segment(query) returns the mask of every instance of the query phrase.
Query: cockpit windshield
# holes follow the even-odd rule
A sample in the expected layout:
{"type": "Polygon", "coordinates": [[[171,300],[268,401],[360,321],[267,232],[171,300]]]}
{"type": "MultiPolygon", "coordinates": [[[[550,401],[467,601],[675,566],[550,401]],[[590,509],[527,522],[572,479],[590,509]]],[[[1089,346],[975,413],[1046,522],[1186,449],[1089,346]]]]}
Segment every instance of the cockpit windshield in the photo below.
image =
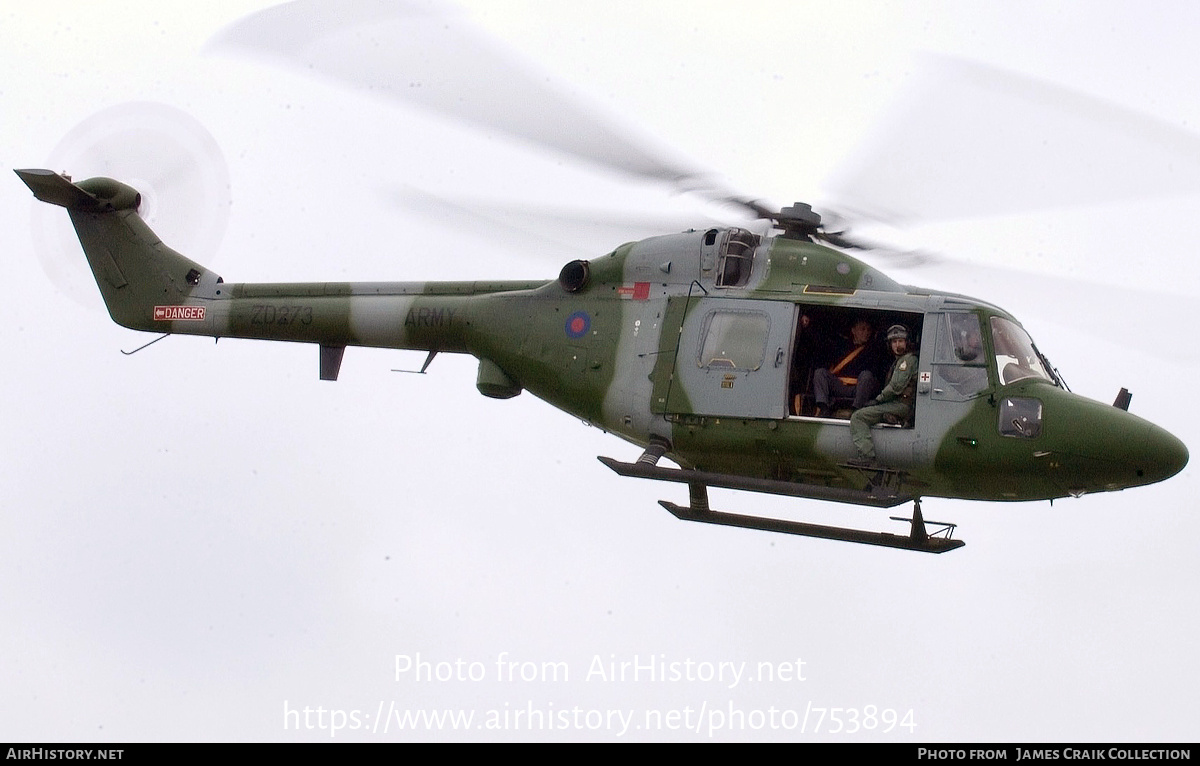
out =
{"type": "Polygon", "coordinates": [[[1002,386],[1027,378],[1036,378],[1057,385],[1057,380],[1035,347],[1029,335],[1018,325],[1010,320],[1000,317],[992,317],[990,321],[998,371],[1002,386]]]}

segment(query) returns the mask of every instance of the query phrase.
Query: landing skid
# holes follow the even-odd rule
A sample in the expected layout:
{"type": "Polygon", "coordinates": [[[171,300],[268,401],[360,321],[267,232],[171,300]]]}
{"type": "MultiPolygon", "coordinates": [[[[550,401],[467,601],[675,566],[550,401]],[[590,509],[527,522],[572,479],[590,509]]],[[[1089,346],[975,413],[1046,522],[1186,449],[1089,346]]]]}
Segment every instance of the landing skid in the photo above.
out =
{"type": "Polygon", "coordinates": [[[663,468],[647,462],[625,463],[601,456],[600,461],[621,475],[688,483],[690,505],[682,506],[664,500],[659,504],[680,520],[692,521],[923,552],[941,553],[961,547],[966,543],[952,538],[956,525],[943,522],[927,522],[937,527],[931,534],[928,530],[920,507],[920,498],[903,496],[900,492],[901,474],[887,469],[864,469],[876,475],[863,491],[844,490],[835,494],[831,489],[778,481],[760,480],[682,469],[663,468]],[[774,518],[740,515],[710,510],[707,490],[709,485],[885,507],[890,507],[912,499],[914,505],[913,518],[889,517],[910,524],[909,534],[903,535],[813,524],[774,518]]]}
{"type": "Polygon", "coordinates": [[[678,519],[834,540],[933,553],[941,553],[964,546],[964,541],[950,538],[956,525],[940,522],[930,522],[941,527],[932,534],[928,533],[920,508],[919,501],[915,501],[913,518],[889,517],[894,520],[911,522],[911,532],[907,535],[902,535],[812,524],[771,518],[747,516],[681,506],[664,500],[659,503],[678,519]]]}
{"type": "Polygon", "coordinates": [[[858,472],[863,476],[866,482],[863,491],[871,496],[884,497],[900,497],[901,488],[905,482],[906,476],[904,472],[878,465],[870,465],[850,463],[840,463],[839,468],[858,472]]]}

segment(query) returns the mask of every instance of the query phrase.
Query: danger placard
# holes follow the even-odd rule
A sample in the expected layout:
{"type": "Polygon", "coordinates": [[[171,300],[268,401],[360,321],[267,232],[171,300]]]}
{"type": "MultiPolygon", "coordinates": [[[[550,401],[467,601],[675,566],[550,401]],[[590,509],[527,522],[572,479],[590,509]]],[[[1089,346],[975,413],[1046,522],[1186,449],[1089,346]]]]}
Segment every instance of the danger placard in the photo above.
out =
{"type": "Polygon", "coordinates": [[[206,307],[202,306],[155,306],[153,316],[155,321],[201,321],[205,319],[206,311],[206,307]]]}

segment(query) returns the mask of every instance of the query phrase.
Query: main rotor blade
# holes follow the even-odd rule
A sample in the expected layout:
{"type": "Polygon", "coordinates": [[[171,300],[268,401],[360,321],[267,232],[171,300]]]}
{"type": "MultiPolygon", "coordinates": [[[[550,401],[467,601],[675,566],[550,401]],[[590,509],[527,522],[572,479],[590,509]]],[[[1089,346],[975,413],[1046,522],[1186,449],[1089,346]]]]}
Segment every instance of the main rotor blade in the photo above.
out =
{"type": "Polygon", "coordinates": [[[1200,188],[1200,136],[1153,117],[1061,86],[960,59],[930,56],[914,79],[914,84],[878,122],[870,139],[829,178],[824,187],[835,196],[835,206],[861,215],[897,224],[943,221],[1198,192],[1200,188]]]}
{"type": "Polygon", "coordinates": [[[441,5],[401,0],[354,0],[347,2],[303,0],[257,12],[231,25],[210,40],[208,47],[263,55],[388,99],[414,104],[452,118],[496,130],[634,176],[683,185],[702,175],[701,169],[635,136],[633,130],[617,124],[615,119],[588,108],[543,74],[475,31],[463,16],[441,5]]]}
{"type": "Polygon", "coordinates": [[[477,233],[491,243],[500,243],[523,254],[552,256],[559,262],[572,258],[593,259],[611,250],[616,243],[690,229],[699,226],[728,226],[730,220],[717,220],[700,211],[678,212],[673,215],[591,208],[570,208],[560,205],[514,204],[458,195],[452,199],[412,187],[388,187],[384,195],[403,208],[433,217],[459,230],[477,233]]]}
{"type": "MultiPolygon", "coordinates": [[[[1163,328],[1185,327],[1196,299],[1188,294],[1144,289],[1126,285],[1120,287],[1082,278],[1069,278],[1000,265],[965,261],[927,252],[914,252],[892,257],[886,253],[868,252],[857,254],[865,260],[887,269],[894,278],[915,283],[927,288],[961,291],[1002,306],[1030,326],[1032,322],[1050,323],[1067,327],[1101,341],[1166,361],[1190,363],[1200,358],[1200,350],[1192,344],[1180,343],[1177,335],[1163,328]]],[[[1070,357],[1068,350],[1048,347],[1040,349],[1058,362],[1070,357]]],[[[1070,365],[1063,368],[1069,377],[1070,365]]]]}

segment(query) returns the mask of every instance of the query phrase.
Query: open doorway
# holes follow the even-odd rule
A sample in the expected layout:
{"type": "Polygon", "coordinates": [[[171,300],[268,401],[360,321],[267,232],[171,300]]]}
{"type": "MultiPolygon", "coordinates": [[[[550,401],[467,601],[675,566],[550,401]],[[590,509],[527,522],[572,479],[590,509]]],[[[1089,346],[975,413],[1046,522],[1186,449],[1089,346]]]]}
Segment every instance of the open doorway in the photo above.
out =
{"type": "Polygon", "coordinates": [[[919,355],[923,313],[853,307],[798,304],[789,385],[789,414],[794,417],[817,417],[848,420],[853,411],[875,397],[887,382],[887,375],[893,360],[886,339],[888,328],[899,323],[907,329],[911,346],[919,355]]]}

